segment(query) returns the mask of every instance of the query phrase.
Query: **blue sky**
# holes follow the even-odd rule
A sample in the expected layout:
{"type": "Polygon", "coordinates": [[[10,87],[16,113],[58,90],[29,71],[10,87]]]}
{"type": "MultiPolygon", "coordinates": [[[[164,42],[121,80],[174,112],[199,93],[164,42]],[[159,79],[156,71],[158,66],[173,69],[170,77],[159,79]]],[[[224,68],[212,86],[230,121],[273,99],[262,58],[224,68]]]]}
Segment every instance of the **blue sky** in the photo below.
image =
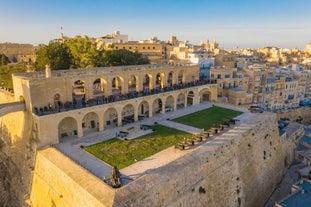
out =
{"type": "Polygon", "coordinates": [[[206,39],[215,40],[224,48],[241,47],[257,47],[272,46],[304,49],[305,45],[311,40],[311,0],[259,0],[255,1],[247,0],[174,0],[91,0],[17,0],[0,0],[0,42],[9,42],[37,44],[42,43],[47,44],[51,40],[59,37],[61,25],[63,29],[63,33],[67,36],[86,35],[90,37],[96,37],[112,33],[117,30],[129,35],[129,40],[140,40],[155,36],[162,40],[168,40],[170,35],[175,35],[180,40],[188,40],[196,44],[206,39]]]}

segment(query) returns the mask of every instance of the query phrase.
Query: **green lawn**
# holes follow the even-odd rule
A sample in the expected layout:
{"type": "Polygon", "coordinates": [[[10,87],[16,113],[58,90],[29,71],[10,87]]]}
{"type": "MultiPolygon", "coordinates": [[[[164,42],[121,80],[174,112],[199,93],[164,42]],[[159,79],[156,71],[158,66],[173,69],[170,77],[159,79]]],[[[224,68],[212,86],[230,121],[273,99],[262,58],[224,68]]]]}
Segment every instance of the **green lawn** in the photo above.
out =
{"type": "Polygon", "coordinates": [[[175,129],[160,125],[153,125],[152,129],[156,130],[153,133],[131,140],[124,141],[116,138],[90,146],[83,148],[88,152],[112,166],[116,166],[121,169],[130,165],[134,163],[135,159],[142,160],[154,154],[178,143],[186,138],[193,136],[194,135],[175,129]]]}
{"type": "Polygon", "coordinates": [[[177,118],[172,120],[173,121],[187,125],[207,130],[211,128],[214,124],[220,124],[224,122],[241,114],[243,113],[241,112],[232,110],[215,106],[210,108],[203,110],[177,118]]]}

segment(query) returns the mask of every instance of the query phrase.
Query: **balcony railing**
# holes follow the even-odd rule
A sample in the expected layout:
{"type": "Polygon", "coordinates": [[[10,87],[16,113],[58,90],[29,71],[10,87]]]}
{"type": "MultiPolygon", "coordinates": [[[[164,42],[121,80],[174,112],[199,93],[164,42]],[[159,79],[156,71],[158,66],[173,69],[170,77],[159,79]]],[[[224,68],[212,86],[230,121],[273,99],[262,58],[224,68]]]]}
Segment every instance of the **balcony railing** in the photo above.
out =
{"type": "Polygon", "coordinates": [[[171,86],[167,86],[159,89],[153,89],[149,90],[149,89],[137,92],[133,92],[125,94],[121,94],[111,95],[107,97],[104,96],[93,99],[85,100],[87,99],[68,101],[64,103],[59,101],[56,105],[48,104],[43,107],[38,107],[34,106],[33,113],[40,116],[46,115],[63,112],[67,111],[72,110],[101,105],[132,99],[146,96],[178,90],[184,89],[197,86],[212,84],[217,84],[217,80],[203,80],[199,81],[194,81],[187,83],[179,84],[175,84],[171,86]]]}

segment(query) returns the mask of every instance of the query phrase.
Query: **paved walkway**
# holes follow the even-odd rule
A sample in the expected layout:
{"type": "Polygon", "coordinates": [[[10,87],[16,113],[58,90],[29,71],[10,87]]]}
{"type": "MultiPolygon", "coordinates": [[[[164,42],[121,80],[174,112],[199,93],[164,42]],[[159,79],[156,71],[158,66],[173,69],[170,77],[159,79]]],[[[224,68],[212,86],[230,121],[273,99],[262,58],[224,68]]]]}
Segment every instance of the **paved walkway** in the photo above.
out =
{"type": "MultiPolygon", "coordinates": [[[[104,177],[109,178],[112,167],[83,150],[81,147],[90,145],[116,137],[116,135],[120,130],[127,129],[131,127],[135,127],[139,129],[141,124],[153,125],[156,122],[160,124],[174,128],[191,133],[199,133],[203,130],[170,121],[168,120],[204,109],[211,107],[213,104],[210,102],[206,103],[203,103],[196,106],[191,106],[178,110],[175,112],[169,112],[165,114],[158,114],[151,118],[129,124],[123,127],[118,127],[105,130],[101,132],[94,132],[79,138],[69,138],[54,146],[59,150],[78,164],[86,169],[102,180],[104,177]]],[[[122,183],[127,183],[131,180],[136,178],[148,172],[148,170],[154,169],[164,165],[191,151],[191,150],[182,151],[174,149],[173,146],[154,155],[125,168],[121,170],[122,178],[122,183]]],[[[139,131],[127,138],[136,138],[152,131],[147,130],[139,130],[139,131]]],[[[214,105],[237,110],[237,109],[231,106],[220,104],[214,104],[214,105]]],[[[248,110],[240,110],[246,112],[248,110]]]]}

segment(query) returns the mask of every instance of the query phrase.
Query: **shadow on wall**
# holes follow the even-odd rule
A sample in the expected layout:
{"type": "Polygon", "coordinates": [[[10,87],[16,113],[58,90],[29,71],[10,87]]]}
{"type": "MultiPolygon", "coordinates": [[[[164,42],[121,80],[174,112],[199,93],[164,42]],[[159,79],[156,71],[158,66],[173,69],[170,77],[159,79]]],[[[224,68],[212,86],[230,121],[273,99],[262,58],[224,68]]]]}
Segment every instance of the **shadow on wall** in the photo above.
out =
{"type": "Polygon", "coordinates": [[[18,112],[0,117],[0,188],[0,206],[27,206],[25,200],[28,197],[31,185],[31,172],[33,169],[33,165],[35,150],[31,143],[31,124],[31,118],[27,116],[27,114],[23,112],[18,112]],[[25,121],[28,117],[29,121],[25,121]]]}

